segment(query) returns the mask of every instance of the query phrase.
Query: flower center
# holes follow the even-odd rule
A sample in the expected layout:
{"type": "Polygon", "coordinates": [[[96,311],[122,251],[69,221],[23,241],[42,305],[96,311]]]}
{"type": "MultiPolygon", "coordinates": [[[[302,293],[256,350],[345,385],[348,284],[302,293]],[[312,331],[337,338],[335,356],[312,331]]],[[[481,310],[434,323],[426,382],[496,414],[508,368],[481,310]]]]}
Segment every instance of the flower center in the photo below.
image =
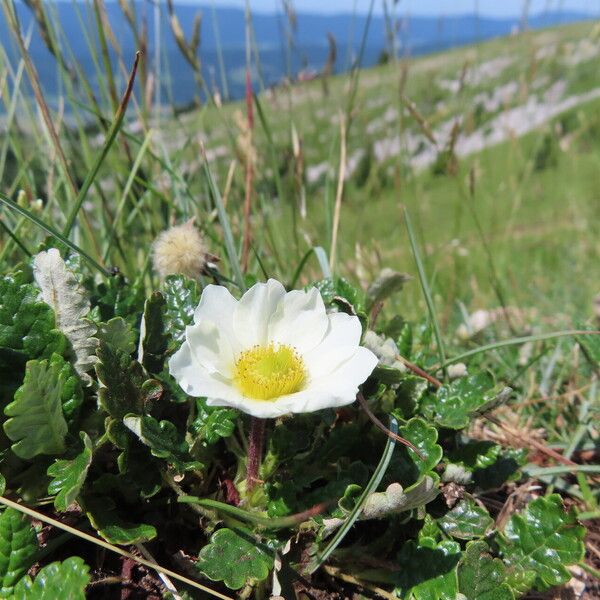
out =
{"type": "Polygon", "coordinates": [[[286,345],[278,345],[270,344],[265,346],[255,346],[241,353],[235,362],[233,380],[240,391],[244,396],[254,399],[272,401],[280,397],[300,391],[306,382],[307,375],[304,362],[293,347],[286,345]]]}

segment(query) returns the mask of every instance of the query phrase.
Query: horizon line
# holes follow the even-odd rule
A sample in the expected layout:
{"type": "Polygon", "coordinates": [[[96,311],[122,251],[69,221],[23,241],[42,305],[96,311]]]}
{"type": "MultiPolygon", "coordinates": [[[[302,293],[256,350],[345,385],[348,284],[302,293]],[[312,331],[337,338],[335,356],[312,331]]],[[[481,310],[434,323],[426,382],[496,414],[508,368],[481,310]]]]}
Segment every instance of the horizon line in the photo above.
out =
{"type": "MultiPolygon", "coordinates": [[[[476,16],[492,20],[499,20],[523,19],[523,14],[518,12],[512,14],[502,15],[495,13],[490,13],[480,9],[478,12],[474,10],[457,13],[447,13],[441,12],[437,15],[426,13],[406,12],[396,17],[401,18],[434,19],[445,18],[456,18],[476,16]]],[[[590,17],[599,16],[599,9],[582,9],[556,8],[552,10],[544,9],[533,11],[526,16],[530,19],[548,14],[555,15],[565,14],[585,16],[590,17]]],[[[244,7],[229,3],[225,5],[217,6],[209,0],[175,0],[175,6],[182,6],[197,7],[198,9],[233,10],[244,12],[244,7]]],[[[313,9],[300,9],[295,11],[296,15],[333,17],[338,16],[359,16],[364,17],[368,16],[368,11],[356,10],[331,10],[316,11],[313,9]]],[[[282,14],[275,8],[271,10],[264,8],[253,8],[250,13],[271,16],[282,14]]],[[[373,10],[373,16],[384,17],[383,10],[373,10]]],[[[53,0],[59,4],[70,4],[74,0],[53,0]]],[[[105,4],[119,4],[118,0],[105,0],[105,4]]],[[[25,0],[15,0],[17,4],[26,4],[25,0]]],[[[84,4],[85,0],[75,0],[84,4]]],[[[134,0],[140,3],[144,0],[134,0]]]]}

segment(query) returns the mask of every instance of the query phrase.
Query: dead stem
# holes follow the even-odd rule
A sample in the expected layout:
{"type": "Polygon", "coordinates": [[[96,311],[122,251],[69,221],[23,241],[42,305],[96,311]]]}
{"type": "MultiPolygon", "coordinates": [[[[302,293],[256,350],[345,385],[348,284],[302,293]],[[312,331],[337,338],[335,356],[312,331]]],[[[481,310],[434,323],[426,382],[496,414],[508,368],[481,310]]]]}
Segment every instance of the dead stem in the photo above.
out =
{"type": "Polygon", "coordinates": [[[418,455],[420,459],[424,460],[424,457],[420,451],[408,440],[394,433],[381,422],[373,413],[370,409],[366,400],[360,391],[356,396],[363,409],[371,421],[390,438],[403,445],[409,448],[418,455]]]}

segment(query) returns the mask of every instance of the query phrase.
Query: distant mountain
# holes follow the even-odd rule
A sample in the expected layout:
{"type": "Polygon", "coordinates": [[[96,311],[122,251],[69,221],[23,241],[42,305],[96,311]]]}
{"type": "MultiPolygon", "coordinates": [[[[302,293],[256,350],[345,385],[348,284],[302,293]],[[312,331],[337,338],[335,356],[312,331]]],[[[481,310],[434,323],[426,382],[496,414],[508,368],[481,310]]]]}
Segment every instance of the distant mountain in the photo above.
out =
{"type": "MultiPolygon", "coordinates": [[[[357,57],[367,20],[365,15],[340,14],[329,16],[299,13],[290,56],[284,32],[288,25],[283,15],[257,13],[251,16],[260,58],[260,68],[253,73],[254,85],[274,85],[287,75],[289,67],[293,78],[302,68],[321,70],[327,55],[327,35],[332,34],[337,43],[336,73],[346,71],[357,57]]],[[[245,34],[244,11],[240,9],[176,5],[176,12],[185,34],[189,38],[196,13],[202,12],[200,56],[205,78],[211,87],[223,90],[218,61],[219,49],[225,66],[228,92],[233,99],[243,94],[245,56],[244,47],[245,34]]],[[[414,55],[441,50],[509,34],[520,25],[520,18],[497,19],[485,18],[470,15],[437,18],[413,16],[398,21],[397,41],[400,53],[414,55]]],[[[170,74],[163,82],[163,99],[171,99],[178,104],[188,104],[197,92],[192,72],[182,56],[171,33],[165,5],[161,9],[162,69],[170,74]]],[[[70,43],[73,54],[82,65],[92,84],[96,86],[98,76],[86,38],[82,33],[82,24],[93,33],[95,28],[93,11],[86,2],[75,6],[71,1],[48,4],[70,43]]],[[[51,102],[61,88],[54,60],[34,26],[30,51],[37,66],[46,92],[51,102]]],[[[362,61],[363,66],[375,65],[386,45],[386,23],[382,16],[374,16],[371,20],[362,61]]],[[[106,2],[111,29],[125,56],[133,57],[136,48],[128,24],[116,2],[106,2]]],[[[533,29],[589,19],[590,15],[575,12],[555,11],[531,16],[527,24],[533,29]]],[[[147,58],[152,68],[154,35],[154,9],[152,3],[136,1],[137,20],[147,20],[150,46],[147,58]]],[[[31,12],[24,4],[18,3],[18,11],[23,30],[28,31],[33,22],[31,12]]],[[[0,13],[0,41],[12,40],[2,13],[0,13]]],[[[17,57],[15,46],[9,41],[9,55],[17,57]]]]}

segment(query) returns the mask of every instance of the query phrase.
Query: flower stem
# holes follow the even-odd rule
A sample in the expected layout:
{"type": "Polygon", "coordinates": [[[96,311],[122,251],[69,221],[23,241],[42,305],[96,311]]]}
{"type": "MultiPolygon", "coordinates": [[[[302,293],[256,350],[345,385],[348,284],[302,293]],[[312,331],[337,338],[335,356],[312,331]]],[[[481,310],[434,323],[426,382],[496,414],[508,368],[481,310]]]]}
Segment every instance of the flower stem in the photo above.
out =
{"type": "Polygon", "coordinates": [[[247,475],[246,482],[247,492],[251,492],[255,484],[258,480],[258,474],[262,457],[265,426],[265,420],[252,416],[250,426],[247,468],[247,475]]]}

